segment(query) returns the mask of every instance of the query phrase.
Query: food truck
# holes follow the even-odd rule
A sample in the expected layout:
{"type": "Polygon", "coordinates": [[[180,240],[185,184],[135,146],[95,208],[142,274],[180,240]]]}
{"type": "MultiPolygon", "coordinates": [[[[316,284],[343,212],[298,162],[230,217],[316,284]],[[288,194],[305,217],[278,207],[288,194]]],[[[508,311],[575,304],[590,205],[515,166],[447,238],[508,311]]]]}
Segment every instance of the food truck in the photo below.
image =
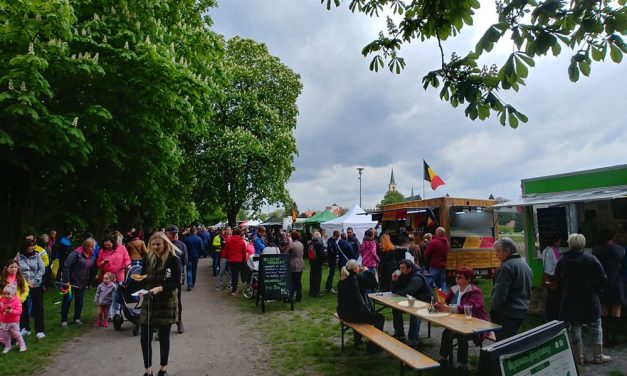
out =
{"type": "Polygon", "coordinates": [[[497,205],[499,207],[516,207],[524,212],[526,248],[526,256],[534,276],[534,286],[540,286],[543,269],[541,257],[542,250],[547,246],[548,239],[554,234],[559,234],[561,241],[561,246],[565,251],[568,235],[572,233],[582,233],[586,238],[586,252],[590,252],[597,241],[598,231],[603,228],[610,228],[615,234],[614,240],[623,247],[627,244],[627,165],[619,165],[609,167],[527,179],[521,181],[522,195],[520,199],[497,205]]]}
{"type": "Polygon", "coordinates": [[[441,226],[445,228],[450,242],[450,249],[447,260],[447,273],[450,278],[459,266],[470,266],[479,275],[491,276],[500,263],[495,254],[494,243],[498,235],[497,222],[497,216],[490,208],[497,203],[493,199],[477,199],[448,197],[443,197],[411,201],[385,205],[380,210],[383,229],[388,230],[393,240],[397,239],[399,234],[409,228],[422,233],[434,233],[436,228],[441,226]]]}

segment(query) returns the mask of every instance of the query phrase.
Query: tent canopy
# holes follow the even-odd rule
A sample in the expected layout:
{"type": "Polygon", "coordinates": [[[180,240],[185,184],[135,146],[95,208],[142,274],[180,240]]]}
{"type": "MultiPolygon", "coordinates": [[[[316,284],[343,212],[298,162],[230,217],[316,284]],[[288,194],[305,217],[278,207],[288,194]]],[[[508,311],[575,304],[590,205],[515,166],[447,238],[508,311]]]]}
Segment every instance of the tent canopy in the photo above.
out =
{"type": "Polygon", "coordinates": [[[311,217],[306,219],[303,223],[307,225],[312,225],[314,224],[326,222],[334,219],[338,217],[330,211],[329,210],[325,210],[321,212],[319,212],[311,217]]]}
{"type": "Polygon", "coordinates": [[[494,206],[494,208],[516,206],[525,206],[546,204],[551,205],[576,202],[584,202],[622,198],[627,196],[627,186],[615,186],[617,187],[587,189],[559,192],[541,193],[525,195],[519,199],[507,202],[494,206]]]}
{"type": "Polygon", "coordinates": [[[326,229],[329,234],[336,230],[343,232],[345,232],[348,227],[352,228],[355,234],[360,241],[364,238],[365,231],[376,226],[377,222],[372,220],[372,216],[369,214],[365,214],[365,211],[356,204],[352,209],[342,216],[326,222],[321,223],[321,228],[326,229]]]}
{"type": "Polygon", "coordinates": [[[261,224],[261,225],[266,226],[283,225],[283,219],[280,217],[272,216],[262,223],[261,224]]]}

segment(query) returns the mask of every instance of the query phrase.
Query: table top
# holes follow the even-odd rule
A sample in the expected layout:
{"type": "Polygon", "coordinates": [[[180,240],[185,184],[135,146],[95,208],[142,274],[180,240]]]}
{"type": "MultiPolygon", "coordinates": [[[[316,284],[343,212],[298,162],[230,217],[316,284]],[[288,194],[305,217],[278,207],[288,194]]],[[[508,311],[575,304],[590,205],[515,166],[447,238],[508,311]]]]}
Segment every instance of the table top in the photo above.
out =
{"type": "Polygon", "coordinates": [[[415,316],[428,321],[432,323],[446,328],[456,333],[467,335],[478,334],[486,332],[495,331],[502,329],[500,325],[473,317],[467,320],[464,314],[452,314],[442,317],[435,317],[418,313],[419,310],[427,308],[428,303],[420,301],[416,301],[414,307],[404,307],[398,304],[407,300],[405,297],[394,294],[371,293],[368,296],[376,302],[389,307],[415,316]]]}

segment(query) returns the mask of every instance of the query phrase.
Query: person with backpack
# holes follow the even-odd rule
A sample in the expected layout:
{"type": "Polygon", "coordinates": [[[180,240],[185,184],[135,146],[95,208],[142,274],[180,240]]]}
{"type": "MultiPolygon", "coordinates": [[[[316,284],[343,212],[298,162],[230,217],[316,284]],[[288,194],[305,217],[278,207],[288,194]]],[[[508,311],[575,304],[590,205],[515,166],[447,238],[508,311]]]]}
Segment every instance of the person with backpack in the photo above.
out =
{"type": "Polygon", "coordinates": [[[322,274],[322,265],[326,257],[327,252],[322,238],[320,232],[316,231],[312,233],[312,240],[310,244],[308,254],[311,268],[310,275],[310,286],[309,295],[312,297],[320,297],[324,296],[320,293],[322,274]]]}
{"type": "MultiPolygon", "coordinates": [[[[392,274],[392,285],[391,289],[392,293],[403,296],[409,295],[420,301],[430,302],[431,298],[431,291],[425,277],[421,274],[419,268],[410,260],[404,259],[399,262],[399,269],[392,274]]],[[[408,340],[410,346],[417,346],[419,339],[419,332],[421,321],[415,316],[410,314],[408,340]]],[[[393,317],[394,337],[400,340],[405,340],[403,313],[398,310],[393,310],[393,317]]]]}

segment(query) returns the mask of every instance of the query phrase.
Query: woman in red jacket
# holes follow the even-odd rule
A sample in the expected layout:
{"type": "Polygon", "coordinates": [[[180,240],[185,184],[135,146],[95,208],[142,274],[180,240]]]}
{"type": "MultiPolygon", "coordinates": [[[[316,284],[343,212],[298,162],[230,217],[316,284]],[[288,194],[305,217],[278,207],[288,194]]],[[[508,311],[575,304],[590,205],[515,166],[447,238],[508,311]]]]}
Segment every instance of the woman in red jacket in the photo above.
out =
{"type": "Polygon", "coordinates": [[[233,231],[233,235],[228,238],[226,246],[226,253],[228,258],[229,266],[231,273],[231,296],[237,296],[237,289],[239,274],[246,260],[246,244],[241,235],[241,229],[237,228],[233,231]]]}
{"type": "MultiPolygon", "coordinates": [[[[458,314],[464,314],[464,306],[472,306],[472,316],[484,320],[489,320],[488,316],[485,309],[482,291],[476,286],[471,283],[474,277],[474,270],[468,267],[463,266],[456,270],[456,285],[451,287],[446,297],[445,304],[436,304],[436,310],[443,312],[448,312],[458,314]]],[[[458,365],[458,374],[468,374],[468,338],[454,333],[445,328],[442,335],[440,354],[444,359],[447,359],[452,348],[453,338],[457,338],[458,348],[458,353],[457,357],[458,365]]],[[[476,343],[480,344],[485,336],[478,335],[471,339],[476,343]]]]}

